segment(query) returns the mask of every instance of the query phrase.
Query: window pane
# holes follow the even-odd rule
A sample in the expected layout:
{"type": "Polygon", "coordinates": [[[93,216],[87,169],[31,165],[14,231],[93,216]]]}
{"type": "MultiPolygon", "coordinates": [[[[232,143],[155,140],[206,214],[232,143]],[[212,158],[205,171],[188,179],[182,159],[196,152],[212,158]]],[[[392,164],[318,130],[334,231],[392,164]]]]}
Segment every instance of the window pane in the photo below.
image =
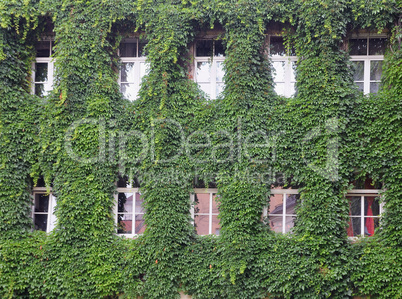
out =
{"type": "Polygon", "coordinates": [[[365,218],[364,231],[364,235],[370,237],[374,235],[375,231],[376,227],[377,229],[379,225],[379,218],[375,218],[367,217],[365,218]]]}
{"type": "Polygon", "coordinates": [[[283,214],[283,195],[281,194],[273,194],[275,195],[271,195],[270,202],[269,214],[283,214]]]}
{"type": "Polygon", "coordinates": [[[46,93],[44,84],[35,84],[35,95],[36,95],[40,97],[46,96],[47,93],[46,93]]]}
{"type": "Polygon", "coordinates": [[[121,82],[135,82],[135,64],[134,62],[130,62],[128,63],[123,63],[121,69],[121,82]]]}
{"type": "Polygon", "coordinates": [[[139,41],[138,50],[138,57],[145,57],[146,55],[145,51],[145,47],[147,43],[144,41],[139,41]]]}
{"type": "Polygon", "coordinates": [[[283,37],[275,36],[271,36],[270,39],[270,55],[273,56],[285,56],[286,54],[285,47],[283,41],[283,37]]]}
{"type": "Polygon", "coordinates": [[[135,212],[138,213],[144,213],[145,211],[143,207],[143,199],[141,197],[140,193],[136,193],[136,201],[135,212]]]}
{"type": "Polygon", "coordinates": [[[355,196],[353,197],[348,197],[350,201],[350,211],[351,215],[354,215],[361,216],[361,197],[359,196],[355,196]]]}
{"type": "Polygon", "coordinates": [[[133,211],[133,194],[131,193],[119,193],[118,196],[118,212],[125,213],[132,213],[133,211]]]}
{"type": "Polygon", "coordinates": [[[370,93],[378,93],[380,85],[380,83],[378,82],[371,82],[370,85],[370,93]]]}
{"type": "Polygon", "coordinates": [[[358,85],[358,90],[364,92],[364,83],[362,82],[356,82],[357,87],[358,85]]]}
{"type": "Polygon", "coordinates": [[[127,234],[131,234],[132,232],[132,215],[124,214],[118,214],[118,233],[127,234]]]}
{"type": "Polygon", "coordinates": [[[379,80],[381,79],[382,69],[382,61],[378,60],[376,61],[370,61],[370,80],[379,80]]]}
{"type": "Polygon", "coordinates": [[[361,235],[361,218],[359,217],[351,217],[349,221],[349,226],[347,230],[347,233],[349,237],[352,237],[361,235]]]}
{"type": "Polygon", "coordinates": [[[149,63],[144,62],[140,62],[140,79],[142,79],[145,75],[149,73],[149,63]]]}
{"type": "Polygon", "coordinates": [[[286,62],[284,61],[275,61],[274,63],[273,61],[274,75],[273,73],[274,81],[275,82],[284,82],[285,78],[285,68],[286,62]]]}
{"type": "Polygon", "coordinates": [[[202,41],[197,41],[196,44],[196,56],[206,56],[211,57],[213,52],[213,41],[211,40],[204,40],[202,41]]]}
{"type": "Polygon", "coordinates": [[[35,82],[47,82],[48,78],[48,63],[35,63],[35,82]]]}
{"type": "Polygon", "coordinates": [[[135,216],[135,234],[143,234],[145,230],[146,227],[144,219],[142,214],[140,214],[135,216]]]}
{"type": "Polygon", "coordinates": [[[223,45],[222,41],[220,40],[216,41],[215,42],[215,52],[214,56],[220,57],[224,57],[225,55],[225,47],[223,45]]]}
{"type": "Polygon", "coordinates": [[[194,218],[194,222],[197,234],[200,235],[205,235],[209,234],[209,216],[207,215],[196,215],[194,218]]]}
{"type": "Polygon", "coordinates": [[[285,226],[285,233],[289,232],[294,226],[294,222],[296,218],[297,217],[292,216],[288,216],[286,217],[285,226]]]}
{"type": "Polygon", "coordinates": [[[365,210],[365,216],[379,216],[379,201],[378,197],[374,197],[370,196],[371,197],[366,197],[364,198],[365,210]]]}
{"type": "Polygon", "coordinates": [[[137,57],[137,43],[135,42],[123,42],[120,46],[120,57],[137,57]]]}
{"type": "Polygon", "coordinates": [[[196,74],[197,78],[197,82],[210,82],[210,80],[211,64],[208,62],[197,62],[197,72],[196,74]]]}
{"type": "Polygon", "coordinates": [[[387,40],[386,38],[370,38],[369,41],[369,55],[384,55],[385,53],[386,46],[387,40]]]}
{"type": "Polygon", "coordinates": [[[290,83],[289,90],[290,88],[290,96],[294,96],[295,92],[296,94],[296,90],[295,85],[296,87],[295,83],[290,83]]]}
{"type": "Polygon", "coordinates": [[[34,229],[37,230],[45,231],[45,233],[47,229],[47,225],[48,215],[46,214],[35,214],[34,217],[34,229]]]}
{"type": "Polygon", "coordinates": [[[284,95],[285,93],[285,84],[283,83],[275,83],[275,92],[279,95],[284,95]]]}
{"type": "Polygon", "coordinates": [[[364,79],[364,61],[351,61],[353,68],[354,72],[353,77],[354,81],[363,81],[364,79]]]}
{"type": "Polygon", "coordinates": [[[123,95],[123,97],[131,101],[135,100],[137,95],[137,91],[135,85],[135,84],[122,83],[121,86],[121,91],[123,95]]]}
{"type": "Polygon", "coordinates": [[[223,62],[216,62],[217,66],[216,75],[216,81],[219,82],[223,82],[224,72],[223,66],[223,62]]]}
{"type": "Polygon", "coordinates": [[[216,194],[213,194],[212,201],[212,213],[219,213],[218,206],[218,198],[216,194]]]}
{"type": "Polygon", "coordinates": [[[35,46],[37,54],[36,53],[36,57],[50,57],[50,41],[38,41],[35,46]]]}
{"type": "Polygon", "coordinates": [[[209,197],[210,197],[209,193],[199,193],[195,194],[195,200],[197,204],[196,203],[195,209],[195,213],[208,213],[209,215],[209,205],[210,201],[209,197]]]}
{"type": "Polygon", "coordinates": [[[211,97],[209,96],[211,96],[210,91],[211,93],[211,88],[210,83],[198,83],[199,86],[201,90],[207,94],[207,96],[211,97]]]}
{"type": "Polygon", "coordinates": [[[367,55],[367,39],[350,39],[349,42],[350,55],[367,55]]]}
{"type": "Polygon", "coordinates": [[[225,85],[224,83],[217,83],[216,86],[216,95],[217,97],[223,92],[225,85]]]}
{"type": "Polygon", "coordinates": [[[291,82],[296,82],[296,71],[297,63],[295,61],[291,61],[291,70],[292,68],[291,73],[291,82]]]}
{"type": "Polygon", "coordinates": [[[221,234],[220,233],[220,222],[217,215],[212,215],[212,232],[210,233],[217,235],[221,234]]]}
{"type": "Polygon", "coordinates": [[[35,212],[48,212],[49,200],[49,195],[43,194],[35,194],[35,212]]]}
{"type": "Polygon", "coordinates": [[[282,223],[283,219],[282,216],[269,216],[269,224],[272,230],[276,232],[281,233],[282,231],[282,223]]]}
{"type": "Polygon", "coordinates": [[[296,194],[290,194],[292,195],[287,195],[286,206],[286,214],[291,215],[296,214],[295,209],[297,202],[299,196],[296,194]]]}

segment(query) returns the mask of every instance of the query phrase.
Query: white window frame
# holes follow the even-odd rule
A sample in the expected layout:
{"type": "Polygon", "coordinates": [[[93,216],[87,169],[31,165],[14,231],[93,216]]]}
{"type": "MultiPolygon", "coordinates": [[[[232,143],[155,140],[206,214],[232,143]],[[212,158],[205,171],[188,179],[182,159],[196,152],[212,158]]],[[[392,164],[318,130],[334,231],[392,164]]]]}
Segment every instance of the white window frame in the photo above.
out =
{"type": "MultiPolygon", "coordinates": [[[[224,80],[220,81],[216,81],[217,75],[217,67],[218,63],[223,64],[225,60],[226,56],[215,56],[215,44],[216,40],[212,39],[204,39],[209,41],[213,41],[213,56],[197,56],[196,49],[197,51],[197,45],[195,44],[194,51],[194,80],[198,85],[201,90],[204,90],[200,87],[199,83],[209,83],[209,92],[206,92],[210,100],[216,99],[220,94],[216,94],[216,90],[217,84],[225,84],[224,80]],[[199,81],[197,77],[197,64],[200,62],[206,62],[210,64],[210,82],[205,82],[199,81]]],[[[197,39],[195,43],[196,43],[199,41],[205,41],[201,39],[197,39]]]]}
{"type": "Polygon", "coordinates": [[[364,63],[364,70],[363,81],[353,81],[356,83],[363,83],[363,93],[366,95],[370,93],[370,83],[379,83],[382,81],[380,80],[370,80],[370,67],[371,61],[384,61],[384,55],[369,55],[369,53],[370,39],[383,38],[387,38],[387,36],[385,35],[364,35],[362,36],[354,35],[349,39],[366,39],[367,43],[367,54],[365,55],[352,55],[350,56],[350,60],[351,62],[358,61],[363,61],[364,63]]]}
{"type": "Polygon", "coordinates": [[[48,38],[40,41],[43,42],[49,42],[50,45],[49,50],[49,57],[36,57],[34,62],[32,62],[32,68],[31,89],[31,93],[35,95],[35,86],[41,84],[45,85],[44,86],[44,92],[45,90],[44,96],[48,95],[49,92],[53,90],[54,76],[54,60],[52,56],[53,40],[53,39],[48,38]],[[36,73],[36,64],[39,63],[46,63],[48,67],[47,80],[47,82],[43,82],[35,81],[36,73]]]}
{"type": "MultiPolygon", "coordinates": [[[[349,218],[351,222],[352,220],[350,219],[355,218],[359,218],[360,220],[360,237],[365,237],[364,233],[365,221],[363,221],[367,218],[375,218],[380,219],[380,223],[381,221],[381,216],[384,210],[384,205],[385,203],[381,201],[381,190],[377,189],[352,189],[354,190],[350,190],[347,194],[346,197],[358,197],[362,198],[360,203],[361,207],[360,215],[350,215],[349,218]],[[377,216],[365,216],[365,207],[364,198],[367,197],[379,197],[380,199],[379,210],[379,215],[377,216]]],[[[347,238],[353,239],[358,238],[357,236],[350,236],[347,238]]]]}
{"type": "Polygon", "coordinates": [[[129,38],[121,40],[121,43],[127,43],[127,42],[131,43],[135,42],[137,46],[136,47],[136,53],[137,57],[120,57],[120,49],[118,50],[118,54],[120,58],[121,65],[119,71],[118,83],[120,87],[120,92],[124,95],[122,92],[122,84],[133,84],[137,93],[127,100],[134,101],[138,99],[139,92],[143,76],[147,74],[149,70],[149,66],[146,60],[146,56],[139,56],[139,42],[140,42],[139,38],[129,38]],[[133,82],[123,82],[121,76],[121,69],[124,63],[134,63],[134,75],[135,77],[133,82]],[[144,63],[145,67],[145,73],[141,75],[141,63],[144,63]]]}
{"type": "Polygon", "coordinates": [[[33,195],[32,202],[32,208],[31,217],[33,221],[33,230],[35,230],[35,215],[47,215],[47,226],[46,231],[47,233],[51,232],[54,228],[56,224],[57,220],[55,213],[56,202],[57,200],[56,198],[51,191],[51,189],[49,190],[45,187],[34,187],[32,193],[32,197],[33,195]],[[35,212],[35,196],[38,194],[44,194],[49,196],[48,211],[49,212],[35,212]]]}
{"type": "Polygon", "coordinates": [[[283,37],[279,35],[268,35],[269,40],[268,55],[272,62],[273,71],[275,71],[273,66],[275,62],[284,62],[285,64],[284,77],[284,81],[280,81],[276,80],[274,74],[272,74],[275,85],[275,89],[277,83],[284,83],[284,94],[279,93],[275,90],[276,93],[281,96],[290,97],[294,96],[296,89],[296,77],[294,81],[291,80],[293,71],[292,64],[298,61],[298,56],[283,55],[285,56],[274,55],[276,56],[271,55],[271,37],[283,37]],[[293,90],[294,88],[294,92],[292,92],[293,90]],[[292,87],[293,84],[293,89],[292,87]]]}
{"type": "Polygon", "coordinates": [[[287,205],[287,196],[292,194],[295,195],[299,194],[298,189],[271,189],[270,195],[275,195],[282,195],[282,201],[283,213],[281,214],[269,214],[268,211],[268,207],[263,208],[263,215],[264,219],[271,217],[282,217],[282,232],[280,233],[286,233],[286,218],[289,217],[296,217],[296,214],[288,214],[286,209],[287,205]]]}
{"type": "MultiPolygon", "coordinates": [[[[360,216],[358,215],[352,216],[355,218],[361,218],[361,236],[364,236],[364,218],[379,218],[381,222],[381,216],[384,210],[385,203],[380,200],[380,208],[378,216],[364,216],[364,196],[377,197],[381,198],[381,194],[382,190],[376,189],[352,189],[347,192],[346,197],[357,196],[361,196],[361,212],[360,216]]],[[[299,189],[271,189],[271,194],[283,194],[283,214],[268,214],[268,207],[264,207],[263,211],[263,215],[264,219],[271,216],[276,216],[274,217],[282,216],[282,233],[285,233],[286,217],[288,216],[292,216],[296,217],[296,214],[286,214],[286,205],[287,195],[292,194],[299,194],[299,189]]],[[[347,238],[354,239],[358,237],[349,237],[347,238]]]]}
{"type": "Polygon", "coordinates": [[[202,216],[208,216],[209,218],[209,222],[208,235],[215,235],[212,231],[212,220],[213,216],[217,216],[220,214],[218,213],[213,213],[213,208],[212,210],[213,205],[214,195],[217,196],[218,190],[215,188],[194,188],[193,193],[190,194],[190,199],[192,206],[190,213],[191,211],[192,224],[195,225],[195,216],[199,215],[202,216]],[[195,194],[209,194],[209,212],[207,213],[195,213],[195,205],[196,207],[195,198],[195,194]]]}
{"type": "Polygon", "coordinates": [[[116,230],[116,234],[119,236],[124,236],[128,238],[135,238],[142,234],[136,234],[135,231],[135,216],[138,215],[143,215],[146,213],[144,212],[136,212],[136,193],[141,194],[139,188],[133,188],[129,187],[123,188],[118,187],[117,189],[117,193],[114,194],[115,203],[113,212],[114,220],[117,229],[116,230]],[[132,193],[133,195],[133,208],[132,212],[118,212],[118,194],[121,193],[132,193]],[[118,233],[118,215],[120,214],[124,214],[131,215],[132,217],[132,233],[118,233]]]}

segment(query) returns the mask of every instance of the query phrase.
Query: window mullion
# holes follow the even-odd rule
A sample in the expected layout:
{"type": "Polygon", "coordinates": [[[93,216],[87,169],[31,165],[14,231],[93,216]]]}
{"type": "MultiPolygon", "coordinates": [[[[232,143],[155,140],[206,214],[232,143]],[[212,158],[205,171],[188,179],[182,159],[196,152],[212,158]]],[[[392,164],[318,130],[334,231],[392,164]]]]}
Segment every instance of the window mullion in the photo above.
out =
{"type": "Polygon", "coordinates": [[[282,218],[283,216],[282,221],[282,233],[286,233],[286,209],[287,199],[287,195],[285,192],[283,195],[283,213],[282,218]]]}
{"type": "Polygon", "coordinates": [[[209,234],[212,234],[212,207],[213,193],[210,192],[209,195],[209,203],[210,201],[209,210],[209,234]]]}
{"type": "Polygon", "coordinates": [[[364,195],[362,195],[361,198],[361,230],[360,235],[364,236],[364,226],[365,222],[364,211],[364,195]]]}

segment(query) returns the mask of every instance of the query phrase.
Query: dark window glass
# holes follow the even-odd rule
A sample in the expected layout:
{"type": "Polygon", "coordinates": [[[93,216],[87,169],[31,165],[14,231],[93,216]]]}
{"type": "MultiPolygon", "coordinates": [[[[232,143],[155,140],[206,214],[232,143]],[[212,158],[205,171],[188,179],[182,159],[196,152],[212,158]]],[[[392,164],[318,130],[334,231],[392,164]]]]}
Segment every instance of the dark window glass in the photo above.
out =
{"type": "Polygon", "coordinates": [[[122,42],[120,46],[120,57],[137,57],[137,43],[135,42],[122,42]]]}
{"type": "Polygon", "coordinates": [[[367,39],[350,39],[349,41],[349,45],[350,55],[367,55],[367,39]]]}
{"type": "Polygon", "coordinates": [[[35,63],[35,82],[47,82],[48,78],[48,64],[46,63],[35,63]]]}
{"type": "Polygon", "coordinates": [[[36,95],[40,97],[44,97],[46,93],[44,88],[44,84],[35,84],[35,95],[36,95]]]}
{"type": "Polygon", "coordinates": [[[34,219],[35,230],[39,230],[44,231],[46,232],[47,228],[47,224],[48,216],[47,214],[35,214],[34,219]]]}
{"type": "Polygon", "coordinates": [[[144,49],[147,43],[144,41],[140,40],[138,46],[138,56],[140,57],[144,57],[146,56],[145,49],[144,49]]]}
{"type": "Polygon", "coordinates": [[[50,57],[50,41],[40,41],[36,43],[35,47],[37,52],[36,57],[50,57]]]}
{"type": "Polygon", "coordinates": [[[211,40],[204,40],[200,41],[197,41],[196,46],[196,56],[212,56],[213,50],[213,41],[211,40]]]}
{"type": "Polygon", "coordinates": [[[273,55],[285,56],[286,54],[285,45],[284,47],[283,37],[277,36],[271,36],[270,39],[270,55],[275,56],[273,55]]]}
{"type": "Polygon", "coordinates": [[[48,212],[49,200],[49,195],[43,194],[35,194],[35,212],[48,212]]]}
{"type": "Polygon", "coordinates": [[[384,55],[385,53],[386,46],[387,42],[387,39],[385,38],[370,38],[369,41],[369,55],[384,55]]]}
{"type": "Polygon", "coordinates": [[[225,55],[225,48],[222,41],[218,40],[219,41],[215,41],[215,54],[213,55],[220,57],[224,57],[225,55]]]}

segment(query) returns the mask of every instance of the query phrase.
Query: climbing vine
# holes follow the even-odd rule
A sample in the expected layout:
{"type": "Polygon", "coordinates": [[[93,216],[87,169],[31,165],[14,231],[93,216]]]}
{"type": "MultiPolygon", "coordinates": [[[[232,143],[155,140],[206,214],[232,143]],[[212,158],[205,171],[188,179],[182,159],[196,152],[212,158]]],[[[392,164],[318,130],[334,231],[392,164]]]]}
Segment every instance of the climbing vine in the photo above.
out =
{"type": "Polygon", "coordinates": [[[60,1],[1,1],[0,10],[0,296],[7,298],[84,298],[111,297],[177,298],[182,291],[196,298],[345,298],[355,295],[373,295],[383,298],[402,298],[402,255],[401,122],[402,76],[401,24],[402,6],[396,1],[248,1],[162,1],[162,0],[60,1]],[[345,43],[350,32],[359,29],[389,32],[389,48],[385,56],[381,90],[377,95],[364,96],[356,89],[345,43]],[[380,228],[372,238],[351,243],[346,234],[349,205],[345,195],[354,182],[367,177],[383,185],[386,208],[380,228]],[[216,29],[225,48],[225,89],[217,99],[210,101],[192,80],[189,69],[194,63],[188,49],[194,46],[197,36],[216,29]],[[135,239],[118,238],[112,214],[117,180],[121,177],[127,182],[138,181],[145,208],[146,232],[135,239]],[[147,39],[145,49],[149,70],[142,83],[138,99],[132,102],[122,98],[117,81],[120,64],[117,52],[120,41],[128,35],[147,39]],[[274,91],[273,68],[266,52],[266,34],[281,29],[288,49],[294,48],[299,58],[297,65],[297,93],[291,98],[278,97],[274,91]],[[199,178],[205,187],[217,185],[221,236],[197,236],[191,220],[189,195],[199,178]],[[301,193],[293,234],[275,234],[262,219],[262,210],[269,205],[271,185],[300,189],[301,193]],[[31,65],[35,58],[35,43],[44,35],[54,35],[55,82],[52,90],[44,99],[31,94],[31,65]],[[30,191],[41,176],[57,198],[57,227],[49,234],[32,230],[30,191]]]}

